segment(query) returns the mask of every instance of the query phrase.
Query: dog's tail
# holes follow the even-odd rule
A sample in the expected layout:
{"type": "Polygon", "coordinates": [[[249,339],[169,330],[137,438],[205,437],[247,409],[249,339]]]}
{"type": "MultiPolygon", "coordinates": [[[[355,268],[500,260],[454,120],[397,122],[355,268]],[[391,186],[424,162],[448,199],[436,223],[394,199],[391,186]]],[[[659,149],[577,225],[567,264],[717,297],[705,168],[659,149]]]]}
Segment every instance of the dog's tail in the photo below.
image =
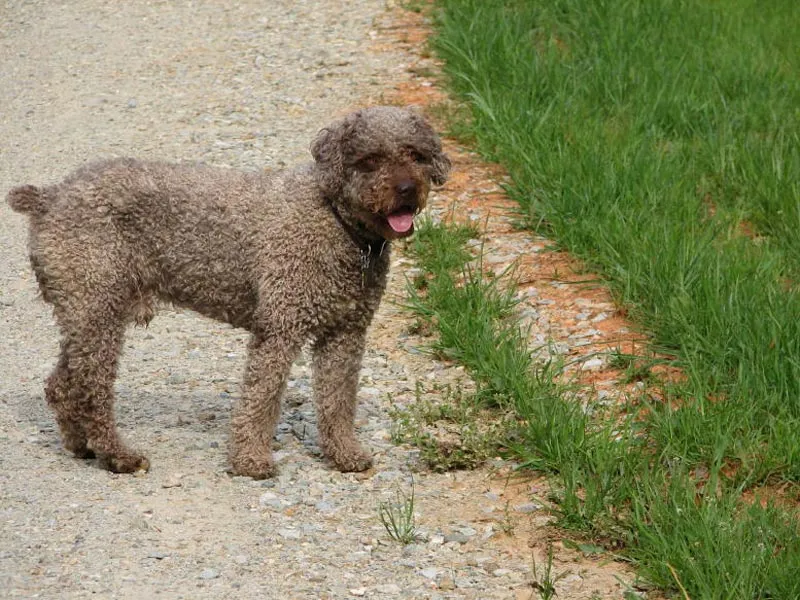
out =
{"type": "Polygon", "coordinates": [[[48,212],[50,205],[50,199],[43,189],[30,185],[24,185],[12,189],[7,196],[7,201],[13,210],[34,216],[41,216],[48,212]]]}

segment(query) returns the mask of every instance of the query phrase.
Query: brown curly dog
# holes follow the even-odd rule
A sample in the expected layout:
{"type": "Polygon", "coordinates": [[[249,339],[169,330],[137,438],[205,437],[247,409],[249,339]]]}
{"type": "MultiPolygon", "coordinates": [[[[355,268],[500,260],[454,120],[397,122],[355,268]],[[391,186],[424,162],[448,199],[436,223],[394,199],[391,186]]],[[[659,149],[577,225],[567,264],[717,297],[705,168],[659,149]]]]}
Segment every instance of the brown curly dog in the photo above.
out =
{"type": "Polygon", "coordinates": [[[66,448],[82,459],[98,456],[111,471],[128,472],[149,468],[148,460],[122,443],[113,416],[113,387],[126,324],[145,325],[153,318],[157,301],[170,302],[251,332],[242,398],[233,410],[230,458],[234,473],[265,479],[275,473],[270,447],[290,367],[304,342],[313,339],[313,372],[320,447],[340,471],[362,471],[371,465],[371,456],[358,444],[354,430],[357,385],[367,329],[384,291],[389,263],[389,241],[413,233],[413,216],[425,206],[431,184],[443,184],[451,166],[433,129],[414,110],[375,106],[352,113],[321,131],[311,146],[314,163],[273,173],[248,173],[209,167],[122,159],[99,162],[81,168],[57,185],[45,187],[23,186],[11,190],[7,199],[13,209],[30,215],[29,255],[43,298],[51,304],[62,334],[60,358],[45,386],[46,399],[54,411],[66,448]]]}

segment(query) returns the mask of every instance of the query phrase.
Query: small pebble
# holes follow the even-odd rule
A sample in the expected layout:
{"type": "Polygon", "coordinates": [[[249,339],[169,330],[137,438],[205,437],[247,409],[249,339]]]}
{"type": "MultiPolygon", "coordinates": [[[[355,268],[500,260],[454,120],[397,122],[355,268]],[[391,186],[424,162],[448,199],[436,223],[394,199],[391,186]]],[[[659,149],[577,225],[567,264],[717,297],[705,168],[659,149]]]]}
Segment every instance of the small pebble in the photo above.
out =
{"type": "Polygon", "coordinates": [[[276,509],[280,509],[284,507],[284,503],[282,499],[276,493],[272,492],[264,492],[259,499],[259,504],[262,506],[271,508],[276,509]]]}
{"type": "Polygon", "coordinates": [[[181,478],[182,480],[183,475],[179,474],[175,474],[168,477],[161,485],[162,488],[170,488],[181,487],[182,485],[181,478]]]}
{"type": "Polygon", "coordinates": [[[420,570],[420,574],[424,577],[428,579],[434,580],[440,572],[440,569],[431,567],[420,570]]]}
{"type": "Polygon", "coordinates": [[[462,533],[456,532],[445,534],[444,539],[444,543],[454,543],[463,544],[469,542],[469,537],[462,533]]]}
{"type": "Polygon", "coordinates": [[[599,370],[603,368],[605,363],[601,358],[592,358],[582,363],[581,368],[584,371],[595,371],[599,370]]]}
{"type": "Polygon", "coordinates": [[[326,501],[319,501],[314,505],[316,509],[320,512],[324,514],[328,514],[332,513],[336,511],[336,507],[333,503],[326,501]]]}
{"type": "Polygon", "coordinates": [[[291,529],[285,528],[278,530],[278,534],[282,537],[286,539],[295,540],[300,540],[303,536],[302,532],[295,529],[291,529]]]}
{"type": "Polygon", "coordinates": [[[215,579],[219,577],[218,571],[211,569],[205,569],[200,573],[199,578],[206,580],[215,579]]]}

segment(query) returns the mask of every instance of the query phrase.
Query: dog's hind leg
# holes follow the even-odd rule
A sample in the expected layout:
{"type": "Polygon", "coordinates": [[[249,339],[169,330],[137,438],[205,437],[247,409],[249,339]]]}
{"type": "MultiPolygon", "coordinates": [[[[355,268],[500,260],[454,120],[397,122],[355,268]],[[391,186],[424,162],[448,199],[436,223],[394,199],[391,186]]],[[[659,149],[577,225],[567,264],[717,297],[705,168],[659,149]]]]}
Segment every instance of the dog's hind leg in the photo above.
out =
{"type": "Polygon", "coordinates": [[[68,364],[69,352],[66,338],[61,344],[61,353],[57,364],[52,373],[47,379],[45,387],[45,394],[48,404],[54,412],[62,437],[63,444],[67,450],[73,452],[77,458],[94,458],[94,452],[87,447],[86,433],[77,411],[70,401],[70,378],[68,364]]]}
{"type": "Polygon", "coordinates": [[[67,397],[63,402],[63,410],[55,409],[63,432],[66,424],[67,434],[64,439],[65,445],[74,451],[83,447],[95,453],[109,470],[123,473],[149,469],[149,462],[145,457],[129,449],[120,438],[115,424],[113,410],[114,393],[113,388],[124,334],[125,320],[117,316],[118,312],[106,307],[94,306],[92,310],[86,310],[80,322],[70,318],[70,327],[64,331],[66,339],[64,346],[65,369],[63,373],[57,368],[50,387],[55,390],[62,386],[68,388],[67,397]]]}

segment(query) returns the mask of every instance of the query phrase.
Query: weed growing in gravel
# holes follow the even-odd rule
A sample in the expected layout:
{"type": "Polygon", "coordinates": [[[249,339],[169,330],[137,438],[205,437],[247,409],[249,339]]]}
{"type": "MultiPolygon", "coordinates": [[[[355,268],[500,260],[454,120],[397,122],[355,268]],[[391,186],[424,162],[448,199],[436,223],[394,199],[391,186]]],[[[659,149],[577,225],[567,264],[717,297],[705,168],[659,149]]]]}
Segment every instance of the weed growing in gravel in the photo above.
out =
{"type": "Polygon", "coordinates": [[[412,476],[410,483],[410,489],[408,493],[399,488],[395,490],[393,498],[379,504],[378,511],[380,521],[391,539],[405,545],[413,543],[419,538],[415,521],[415,496],[414,481],[412,476]]]}
{"type": "Polygon", "coordinates": [[[545,561],[543,571],[539,574],[535,556],[532,557],[532,569],[533,577],[532,586],[542,600],[552,600],[556,595],[555,583],[567,576],[570,572],[566,571],[553,575],[553,562],[554,556],[552,543],[548,541],[545,561]]]}
{"type": "Polygon", "coordinates": [[[509,536],[513,535],[515,527],[515,523],[511,511],[510,505],[510,501],[507,500],[504,506],[502,519],[498,521],[498,526],[501,532],[509,536]]]}
{"type": "Polygon", "coordinates": [[[471,469],[498,455],[504,443],[513,436],[514,428],[518,425],[513,415],[484,409],[474,395],[465,393],[459,386],[455,388],[434,386],[430,391],[426,390],[418,382],[415,402],[406,408],[397,409],[392,413],[393,423],[392,439],[396,443],[409,443],[419,448],[421,460],[431,469],[438,472],[456,469],[471,469]]]}

